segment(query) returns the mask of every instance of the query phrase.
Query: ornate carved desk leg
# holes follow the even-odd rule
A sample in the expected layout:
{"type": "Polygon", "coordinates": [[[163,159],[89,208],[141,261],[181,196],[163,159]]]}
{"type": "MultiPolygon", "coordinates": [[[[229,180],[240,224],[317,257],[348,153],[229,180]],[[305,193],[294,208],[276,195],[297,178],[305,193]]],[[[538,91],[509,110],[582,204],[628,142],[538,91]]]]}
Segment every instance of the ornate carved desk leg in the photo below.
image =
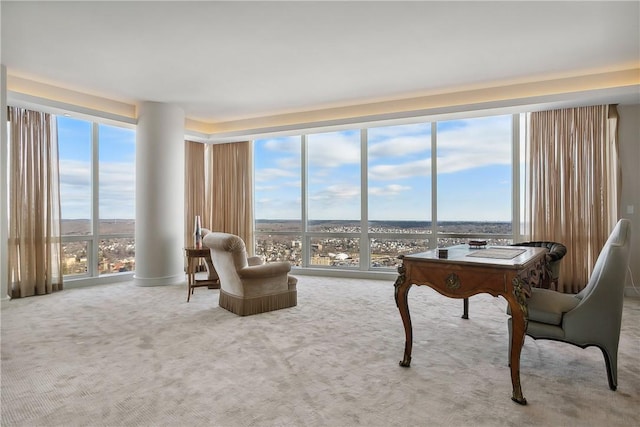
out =
{"type": "Polygon", "coordinates": [[[394,284],[395,290],[395,298],[403,323],[405,331],[405,343],[404,358],[399,364],[403,367],[409,367],[411,362],[412,342],[412,327],[408,305],[408,292],[412,284],[406,280],[406,271],[404,265],[398,267],[399,276],[394,284]]]}
{"type": "Polygon", "coordinates": [[[524,398],[521,387],[520,378],[520,358],[525,336],[528,318],[528,312],[526,300],[523,289],[523,282],[520,278],[516,277],[512,281],[514,288],[513,295],[506,295],[511,310],[512,316],[511,352],[509,357],[513,391],[512,400],[517,403],[523,405],[527,404],[526,398],[524,398]]]}
{"type": "Polygon", "coordinates": [[[460,317],[463,319],[468,319],[469,317],[468,312],[469,314],[469,298],[464,298],[463,301],[463,315],[460,317]]]}

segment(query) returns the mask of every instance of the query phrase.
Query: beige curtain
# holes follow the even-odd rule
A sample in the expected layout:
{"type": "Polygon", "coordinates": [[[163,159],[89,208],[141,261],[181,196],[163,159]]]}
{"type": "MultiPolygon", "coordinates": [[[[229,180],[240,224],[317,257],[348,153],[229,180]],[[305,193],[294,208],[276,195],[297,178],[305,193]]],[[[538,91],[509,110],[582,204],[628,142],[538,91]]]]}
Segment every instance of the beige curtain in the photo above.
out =
{"type": "Polygon", "coordinates": [[[210,228],[210,224],[205,221],[205,144],[191,141],[185,141],[185,228],[184,243],[185,247],[192,247],[194,244],[194,234],[195,218],[198,214],[201,218],[203,228],[210,228]]]}
{"type": "Polygon", "coordinates": [[[249,255],[254,254],[253,218],[252,155],[250,142],[238,142],[234,143],[207,145],[206,150],[206,180],[205,215],[202,220],[210,226],[211,231],[225,232],[240,236],[245,242],[249,255]]]}
{"type": "Polygon", "coordinates": [[[617,112],[615,106],[593,106],[532,113],[530,117],[530,125],[527,166],[527,203],[526,214],[531,240],[554,241],[564,244],[567,248],[567,254],[562,260],[558,290],[567,293],[577,293],[585,286],[599,253],[618,218],[620,173],[618,161],[617,134],[617,112]]]}
{"type": "Polygon", "coordinates": [[[57,142],[55,135],[55,120],[48,114],[9,106],[8,114],[10,125],[9,167],[10,171],[9,206],[9,229],[8,258],[10,293],[12,298],[46,294],[63,289],[62,269],[62,254],[60,232],[60,205],[57,142]]]}

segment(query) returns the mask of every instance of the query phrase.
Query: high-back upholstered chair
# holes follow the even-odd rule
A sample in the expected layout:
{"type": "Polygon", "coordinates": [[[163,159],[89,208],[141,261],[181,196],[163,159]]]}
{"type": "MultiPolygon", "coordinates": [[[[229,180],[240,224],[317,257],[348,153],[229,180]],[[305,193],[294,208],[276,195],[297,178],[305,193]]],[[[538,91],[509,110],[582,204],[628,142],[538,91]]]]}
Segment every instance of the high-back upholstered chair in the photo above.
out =
{"type": "MultiPolygon", "coordinates": [[[[602,350],[605,361],[610,389],[617,390],[617,358],[626,274],[630,258],[630,246],[631,224],[628,219],[620,219],[601,251],[586,287],[577,294],[567,294],[540,288],[532,288],[532,295],[528,300],[528,325],[525,333],[535,339],[547,339],[565,342],[581,347],[596,346],[602,350]]],[[[511,317],[508,322],[510,338],[512,333],[511,317]]]]}
{"type": "Polygon", "coordinates": [[[567,252],[566,247],[562,244],[557,242],[543,241],[532,241],[528,242],[515,243],[511,246],[541,247],[547,249],[546,257],[548,270],[545,272],[545,276],[542,281],[542,288],[549,289],[553,285],[557,288],[560,271],[560,262],[567,252]]]}
{"type": "Polygon", "coordinates": [[[231,234],[215,232],[210,232],[204,238],[203,242],[206,247],[210,248],[213,264],[220,280],[220,289],[219,306],[241,316],[249,315],[296,306],[297,302],[296,278],[288,275],[291,268],[289,262],[278,262],[263,264],[259,257],[252,257],[248,258],[244,241],[239,237],[231,234]]]}

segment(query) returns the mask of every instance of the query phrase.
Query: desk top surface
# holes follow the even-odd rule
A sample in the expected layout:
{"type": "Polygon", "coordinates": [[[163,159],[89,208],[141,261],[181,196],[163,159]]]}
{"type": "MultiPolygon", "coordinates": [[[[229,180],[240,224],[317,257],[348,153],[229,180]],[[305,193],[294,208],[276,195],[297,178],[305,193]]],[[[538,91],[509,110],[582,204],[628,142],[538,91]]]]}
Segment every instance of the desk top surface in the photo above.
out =
{"type": "Polygon", "coordinates": [[[484,266],[489,266],[501,268],[510,268],[519,269],[542,256],[548,251],[544,248],[533,247],[501,246],[489,246],[485,248],[475,248],[465,244],[436,249],[425,252],[407,255],[403,256],[403,260],[422,262],[431,262],[447,264],[454,264],[484,266]],[[441,249],[445,249],[448,251],[447,258],[440,258],[437,252],[441,249]]]}
{"type": "Polygon", "coordinates": [[[185,247],[184,249],[188,257],[189,256],[206,256],[210,254],[210,249],[204,246],[199,248],[193,247],[185,247]]]}

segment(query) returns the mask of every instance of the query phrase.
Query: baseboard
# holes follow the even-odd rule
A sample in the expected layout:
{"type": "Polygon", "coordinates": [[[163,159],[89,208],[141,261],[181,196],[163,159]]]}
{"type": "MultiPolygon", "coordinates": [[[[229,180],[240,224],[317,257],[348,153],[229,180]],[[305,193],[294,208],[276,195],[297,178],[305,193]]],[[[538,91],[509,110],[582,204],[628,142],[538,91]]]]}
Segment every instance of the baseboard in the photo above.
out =
{"type": "Polygon", "coordinates": [[[135,274],[133,278],[136,286],[145,287],[158,286],[173,285],[182,284],[186,283],[186,279],[184,273],[176,275],[154,278],[145,278],[137,277],[135,274]]]}
{"type": "Polygon", "coordinates": [[[626,288],[625,286],[624,294],[625,296],[634,297],[640,297],[640,289],[637,288],[632,286],[627,286],[626,288]]]}

